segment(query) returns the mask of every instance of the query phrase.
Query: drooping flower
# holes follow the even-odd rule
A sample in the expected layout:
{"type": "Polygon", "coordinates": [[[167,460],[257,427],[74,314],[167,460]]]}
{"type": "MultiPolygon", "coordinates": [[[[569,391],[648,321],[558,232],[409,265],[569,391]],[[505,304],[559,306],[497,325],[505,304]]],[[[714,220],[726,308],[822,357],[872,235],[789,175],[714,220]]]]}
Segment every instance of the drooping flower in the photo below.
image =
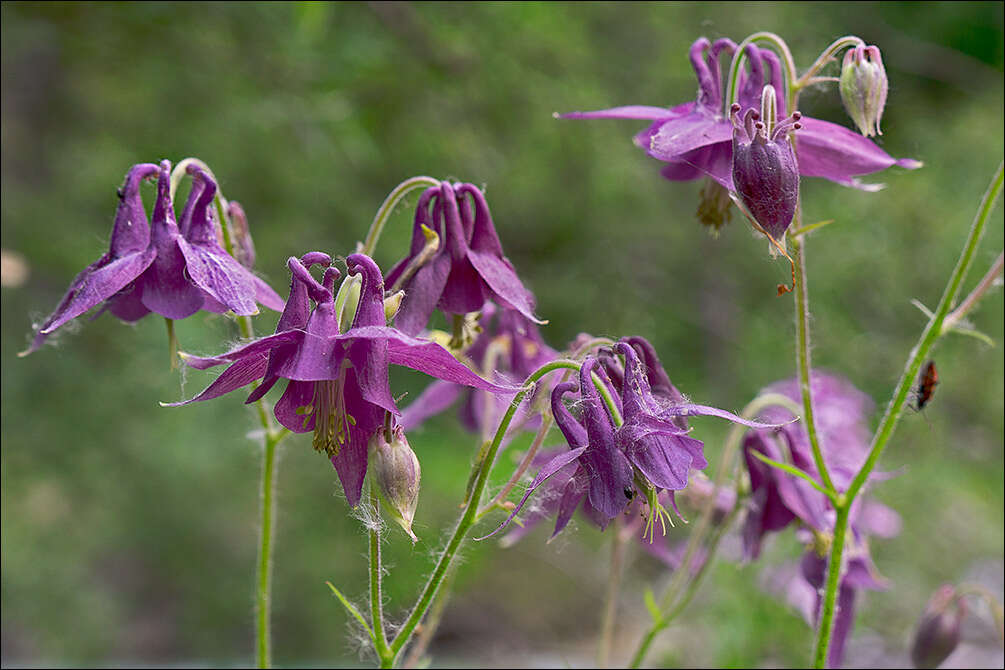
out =
{"type": "Polygon", "coordinates": [[[175,406],[219,397],[261,378],[263,382],[246,400],[253,403],[283,378],[289,381],[273,412],[281,424],[296,433],[314,432],[313,448],[327,454],[337,471],[350,506],[358,505],[367,465],[367,451],[371,438],[386,427],[387,414],[400,415],[389,387],[388,368],[390,364],[408,367],[441,379],[497,393],[513,393],[515,389],[484,380],[454,358],[446,349],[431,341],[413,338],[386,326],[383,298],[384,284],[379,268],[367,255],[353,254],[347,258],[348,273],[361,276],[359,302],[350,328],[340,334],[334,300],[335,269],[329,267],[320,283],[309,273],[307,265],[326,262],[327,256],[316,251],[300,260],[292,257],[287,263],[293,275],[290,298],[275,334],[259,339],[220,356],[210,358],[182,357],[189,366],[202,369],[229,362],[229,367],[200,394],[175,406]],[[311,311],[309,300],[316,304],[311,311]]]}
{"type": "Polygon", "coordinates": [[[786,119],[776,123],[774,116],[773,101],[775,97],[774,89],[770,85],[765,87],[761,114],[750,108],[741,122],[739,115],[740,105],[735,103],[732,108],[734,130],[733,135],[733,182],[737,193],[747,209],[761,227],[775,240],[780,240],[793,219],[799,199],[799,172],[795,153],[788,137],[789,131],[801,129],[800,114],[796,112],[786,119]]]}
{"type": "Polygon", "coordinates": [[[401,280],[406,294],[395,319],[395,326],[406,334],[415,335],[425,327],[432,312],[437,309],[456,318],[480,310],[488,299],[503,307],[515,310],[534,323],[543,323],[534,316],[534,298],[517,276],[511,262],[505,257],[486,201],[480,189],[471,184],[451,184],[443,181],[440,186],[428,189],[421,195],[416,208],[412,245],[409,254],[388,273],[387,282],[392,287],[401,280]],[[423,226],[435,231],[440,240],[438,250],[408,278],[404,276],[413,260],[421,253],[426,243],[423,226]]]}
{"type": "MultiPolygon", "coordinates": [[[[493,374],[508,383],[518,385],[540,366],[558,357],[558,353],[544,342],[535,324],[515,310],[495,307],[492,303],[485,303],[479,324],[482,330],[470,347],[461,353],[484,376],[491,378],[493,374]]],[[[488,394],[444,381],[434,381],[404,410],[400,423],[407,431],[453,405],[459,397],[463,398],[460,410],[461,423],[468,429],[476,432],[495,427],[512,398],[496,394],[488,394]]],[[[533,394],[540,394],[547,384],[539,384],[533,394]]],[[[537,422],[521,423],[532,430],[537,422]]]]}
{"type": "MultiPolygon", "coordinates": [[[[735,190],[732,175],[732,127],[729,117],[731,101],[725,100],[723,79],[718,58],[724,53],[736,57],[736,44],[724,38],[712,43],[701,37],[690,47],[689,56],[699,82],[698,98],[694,101],[668,108],[645,106],[628,106],[596,111],[559,114],[560,118],[578,119],[613,118],[653,121],[650,127],[635,136],[635,143],[649,155],[666,163],[660,173],[671,181],[688,181],[707,176],[729,191],[735,190]]],[[[911,159],[895,159],[869,140],[841,126],[804,116],[799,137],[799,171],[802,176],[821,177],[840,184],[867,190],[876,190],[880,186],[862,183],[857,177],[874,173],[895,165],[909,169],[920,168],[921,163],[911,159]]],[[[765,85],[770,83],[778,91],[784,90],[780,62],[772,51],[749,44],[743,52],[749,69],[741,73],[736,102],[741,105],[741,117],[750,109],[758,109],[760,95],[765,85]]],[[[786,116],[784,99],[779,94],[777,104],[779,117],[786,116]]]]}
{"type": "MultiPolygon", "coordinates": [[[[752,431],[745,437],[744,450],[751,488],[743,531],[743,552],[746,559],[758,558],[765,535],[782,530],[794,522],[801,523],[800,536],[807,546],[801,565],[801,579],[810,589],[794,584],[806,593],[806,613],[812,622],[818,621],[830,544],[837,515],[828,498],[805,481],[768,465],[753,455],[756,451],[775,461],[788,462],[812,476],[818,476],[808,436],[802,424],[788,423],[777,429],[752,431]]],[[[872,401],[843,378],[815,370],[811,379],[816,425],[822,452],[834,485],[840,490],[845,490],[867,457],[869,433],[864,421],[872,409],[872,401]]],[[[885,582],[873,566],[868,549],[868,536],[890,537],[899,533],[899,515],[884,505],[859,498],[850,511],[845,566],[841,578],[828,662],[831,667],[840,666],[845,644],[854,620],[854,607],[858,589],[885,589],[885,582]]],[[[801,396],[797,380],[788,380],[767,387],[764,391],[782,394],[796,400],[801,396]]],[[[766,421],[782,421],[792,416],[784,407],[769,407],[759,417],[766,421]]]]}
{"type": "Polygon", "coordinates": [[[598,358],[588,357],[580,368],[579,391],[582,420],[575,419],[563,402],[563,396],[576,390],[572,382],[557,384],[552,393],[552,413],[570,448],[544,464],[509,518],[496,532],[504,527],[517,515],[532,493],[551,477],[575,461],[579,466],[571,475],[560,502],[555,534],[562,530],[581,501],[587,498],[604,525],[620,513],[636,495],[644,496],[650,509],[646,534],[652,535],[653,525],[665,513],[656,496],[666,490],[673,505],[673,493],[687,487],[689,470],[706,468],[702,442],[688,436],[689,429],[682,422],[686,417],[698,415],[715,416],[752,427],[769,428],[779,425],[749,421],[723,410],[688,402],[682,398],[665,400],[679,394],[664,373],[649,369],[636,352],[637,341],[621,340],[613,349],[624,358],[623,368],[613,382],[598,358]],[[619,427],[600,397],[592,378],[594,374],[611,390],[617,393],[615,403],[623,419],[619,427]],[[661,398],[652,393],[649,378],[658,379],[661,398]]]}
{"type": "Polygon", "coordinates": [[[161,165],[139,164],[130,169],[122,189],[108,252],[76,277],[56,309],[41,326],[25,355],[36,350],[59,328],[99,304],[122,320],[132,322],[154,312],[171,319],[183,319],[202,309],[221,313],[230,310],[239,315],[249,315],[258,313],[257,302],[277,311],[283,309],[283,301],[262,281],[225,252],[218,242],[210,206],[216,193],[216,184],[206,173],[198,171],[180,222],[176,222],[169,191],[170,163],[164,160],[161,165]],[[147,219],[139,189],[141,181],[158,174],[157,196],[150,224],[147,219]]]}

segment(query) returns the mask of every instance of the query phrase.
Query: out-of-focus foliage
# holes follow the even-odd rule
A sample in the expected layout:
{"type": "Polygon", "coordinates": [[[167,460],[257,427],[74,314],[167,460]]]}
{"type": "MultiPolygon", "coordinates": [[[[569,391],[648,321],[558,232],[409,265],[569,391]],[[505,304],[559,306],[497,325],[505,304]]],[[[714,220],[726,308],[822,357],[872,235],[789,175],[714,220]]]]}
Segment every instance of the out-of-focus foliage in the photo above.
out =
{"type": "MultiPolygon", "coordinates": [[[[786,37],[801,68],[838,35],[856,34],[881,47],[892,85],[880,140],[887,152],[926,161],[923,170],[882,173],[887,190],[872,195],[810,180],[802,188],[806,221],[837,219],[809,242],[815,364],[844,374],[883,405],[924,320],[909,300],[935,305],[1003,145],[1003,36],[1001,3],[882,4],[423,4],[3,3],[2,8],[2,248],[24,255],[31,273],[25,285],[2,288],[2,651],[4,663],[248,663],[251,653],[259,453],[244,436],[253,422],[237,395],[197,406],[166,410],[156,404],[195,393],[211,377],[170,371],[163,322],[151,317],[128,329],[106,315],[24,360],[13,356],[27,345],[31,319],[48,314],[75,273],[102,253],[115,209],[115,190],[131,163],[197,155],[212,166],[226,195],[244,204],[255,237],[259,269],[282,294],[288,282],[284,259],[314,249],[350,254],[388,190],[415,173],[483,183],[508,255],[537,295],[546,338],[557,349],[579,332],[644,335],[654,342],[676,384],[697,401],[738,410],[764,385],[794,373],[792,300],[773,296],[789,269],[735,220],[714,240],[694,220],[699,184],[666,183],[629,138],[642,125],[628,121],[558,122],[551,113],[631,104],[672,104],[692,99],[696,85],[685,52],[696,36],[741,38],[758,29],[786,37]]],[[[1002,298],[998,292],[972,318],[999,346],[949,336],[936,351],[941,383],[926,413],[906,415],[881,465],[900,474],[874,491],[905,517],[902,535],[872,548],[892,591],[870,595],[855,630],[860,638],[876,632],[890,653],[904,655],[908,633],[933,588],[1003,559],[1002,298]]],[[[469,546],[435,651],[492,661],[589,652],[604,588],[605,539],[584,525],[549,547],[540,533],[503,552],[490,543],[469,546]]],[[[364,538],[342,499],[333,469],[299,436],[282,445],[274,600],[275,658],[280,664],[353,662],[359,648],[324,580],[361,600],[365,594],[364,538]]],[[[757,586],[764,567],[723,564],[668,640],[667,662],[692,665],[805,664],[811,639],[800,618],[757,586]]],[[[393,613],[410,602],[462,494],[475,443],[446,416],[409,437],[424,469],[414,546],[392,530],[387,591],[393,613]]],[[[656,565],[639,556],[628,580],[619,655],[637,640],[643,579],[662,579],[656,565]]],[[[213,353],[238,334],[226,320],[197,317],[177,325],[184,349],[213,353]]],[[[405,251],[412,216],[405,209],[394,216],[376,256],[385,269],[405,251]]],[[[848,125],[835,87],[804,94],[803,112],[848,125]]],[[[1001,209],[981,246],[971,285],[1003,246],[1001,209]]],[[[725,427],[710,420],[695,420],[714,462],[725,427]]],[[[790,534],[776,543],[768,561],[799,554],[790,534]]],[[[257,331],[270,332],[275,316],[260,317],[257,331]]],[[[420,379],[400,376],[415,395],[420,379]]]]}

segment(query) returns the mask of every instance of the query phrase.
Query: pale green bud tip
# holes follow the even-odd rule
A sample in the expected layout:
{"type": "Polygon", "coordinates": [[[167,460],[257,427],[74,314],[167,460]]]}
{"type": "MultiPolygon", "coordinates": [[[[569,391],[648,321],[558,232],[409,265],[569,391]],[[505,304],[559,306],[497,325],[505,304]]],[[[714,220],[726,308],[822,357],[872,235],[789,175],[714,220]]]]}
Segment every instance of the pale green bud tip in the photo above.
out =
{"type": "Polygon", "coordinates": [[[930,599],[919,621],[912,644],[911,657],[913,665],[917,668],[937,668],[954,651],[960,642],[962,621],[965,614],[965,605],[960,594],[949,584],[941,586],[930,599]]]}
{"type": "Polygon", "coordinates": [[[402,427],[394,427],[392,438],[389,442],[385,430],[380,430],[371,438],[369,446],[372,470],[388,515],[399,524],[414,542],[418,540],[412,531],[412,524],[419,494],[421,473],[419,461],[408,443],[402,427]]]}
{"type": "Polygon", "coordinates": [[[881,134],[880,123],[884,109],[888,91],[888,80],[878,47],[859,45],[846,51],[839,81],[839,89],[842,101],[847,112],[858,127],[862,135],[868,137],[881,134]]]}

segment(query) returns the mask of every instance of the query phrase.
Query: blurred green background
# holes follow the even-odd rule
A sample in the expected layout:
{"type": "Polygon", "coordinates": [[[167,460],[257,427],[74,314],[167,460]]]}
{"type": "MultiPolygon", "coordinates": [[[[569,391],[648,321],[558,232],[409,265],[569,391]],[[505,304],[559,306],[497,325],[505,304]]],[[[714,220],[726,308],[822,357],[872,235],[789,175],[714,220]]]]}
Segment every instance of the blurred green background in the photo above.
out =
{"type": "MultiPolygon", "coordinates": [[[[260,452],[245,436],[254,423],[239,394],[178,410],[157,405],[196,393],[212,376],[170,371],[163,322],[149,317],[130,329],[105,315],[25,360],[15,356],[29,341],[31,322],[49,313],[74,275],[104,251],[123,175],[132,163],[199,156],[213,167],[227,196],[244,204],[254,233],[260,272],[285,294],[285,258],[315,249],[349,254],[387,192],[407,176],[426,174],[483,184],[508,256],[537,296],[546,339],[558,349],[578,333],[644,335],[654,343],[675,383],[697,401],[738,410],[763,386],[794,373],[792,301],[773,295],[789,268],[736,220],[714,239],[694,221],[699,183],[668,183],[630,139],[643,124],[627,121],[560,122],[551,113],[628,104],[670,105],[692,99],[697,86],[685,55],[692,40],[773,30],[786,38],[802,70],[837,36],[854,33],[881,47],[892,85],[879,143],[893,155],[924,160],[924,169],[876,174],[889,188],[871,195],[815,180],[803,181],[805,220],[837,219],[809,242],[815,365],[844,374],[883,405],[925,320],[910,299],[935,306],[1003,146],[1003,4],[957,3],[422,4],[4,3],[2,10],[2,248],[22,256],[30,275],[2,289],[2,657],[5,664],[250,664],[260,452]]],[[[874,556],[892,589],[868,595],[859,615],[850,662],[867,663],[871,653],[901,663],[916,617],[936,585],[989,575],[1000,584],[1003,558],[1003,312],[999,291],[972,318],[999,346],[948,336],[935,352],[942,383],[924,415],[907,412],[881,466],[900,475],[874,491],[903,515],[899,537],[873,543],[874,556]]],[[[606,578],[605,536],[580,523],[551,546],[540,531],[507,551],[490,542],[469,545],[433,652],[438,663],[589,664],[606,578]]],[[[324,580],[361,602],[365,592],[365,536],[348,511],[333,469],[299,436],[282,446],[274,602],[274,656],[278,665],[359,663],[360,644],[324,580]]],[[[690,666],[805,664],[812,640],[803,620],[762,586],[772,565],[798,557],[799,544],[786,532],[759,565],[724,563],[650,661],[690,666]]],[[[475,447],[449,412],[410,436],[424,473],[414,547],[396,530],[389,542],[388,611],[400,621],[456,512],[475,447]]],[[[668,577],[649,557],[632,555],[614,660],[625,660],[642,626],[641,589],[668,577]]],[[[177,325],[184,349],[217,352],[238,334],[230,322],[197,316],[177,325]]],[[[385,269],[405,252],[412,215],[405,206],[392,219],[376,257],[385,269]]],[[[834,87],[805,93],[802,112],[849,126],[834,87]]],[[[978,255],[970,287],[1003,247],[1003,218],[998,208],[978,255]]],[[[718,421],[694,421],[714,463],[727,427],[718,421]]],[[[397,388],[419,390],[421,379],[402,373],[397,388]]],[[[263,315],[255,327],[271,333],[276,316],[263,315]]]]}

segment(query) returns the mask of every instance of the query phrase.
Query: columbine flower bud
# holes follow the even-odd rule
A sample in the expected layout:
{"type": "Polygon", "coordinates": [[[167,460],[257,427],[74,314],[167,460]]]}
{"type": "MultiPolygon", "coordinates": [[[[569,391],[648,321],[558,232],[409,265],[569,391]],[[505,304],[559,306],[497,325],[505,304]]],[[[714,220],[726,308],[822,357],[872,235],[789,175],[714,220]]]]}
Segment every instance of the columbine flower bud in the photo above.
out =
{"type": "Polygon", "coordinates": [[[912,662],[916,668],[936,668],[953,652],[959,643],[961,623],[965,613],[965,604],[952,586],[947,584],[939,588],[929,601],[916,629],[911,651],[912,662]]]}
{"type": "Polygon", "coordinates": [[[840,95],[846,111],[858,127],[863,136],[868,137],[881,134],[880,123],[888,92],[888,80],[878,47],[860,45],[846,51],[839,82],[840,95]]]}
{"type": "Polygon", "coordinates": [[[739,104],[732,105],[733,137],[733,164],[732,175],[735,189],[743,203],[760,226],[775,240],[780,240],[793,219],[798,199],[799,187],[799,172],[795,154],[787,136],[789,131],[799,129],[801,115],[798,111],[777,124],[775,116],[775,91],[771,85],[764,87],[762,98],[762,113],[749,108],[741,122],[739,104]]]}
{"type": "Polygon", "coordinates": [[[237,201],[230,201],[227,205],[227,215],[230,220],[233,239],[234,254],[239,263],[246,268],[250,269],[254,267],[256,255],[253,241],[251,236],[247,218],[242,206],[237,201]]]}
{"type": "Polygon", "coordinates": [[[411,529],[418,498],[421,474],[419,461],[408,443],[402,428],[398,426],[393,429],[393,439],[388,442],[385,430],[380,430],[371,438],[369,446],[371,462],[375,478],[389,514],[405,531],[414,543],[417,539],[411,529]]]}

